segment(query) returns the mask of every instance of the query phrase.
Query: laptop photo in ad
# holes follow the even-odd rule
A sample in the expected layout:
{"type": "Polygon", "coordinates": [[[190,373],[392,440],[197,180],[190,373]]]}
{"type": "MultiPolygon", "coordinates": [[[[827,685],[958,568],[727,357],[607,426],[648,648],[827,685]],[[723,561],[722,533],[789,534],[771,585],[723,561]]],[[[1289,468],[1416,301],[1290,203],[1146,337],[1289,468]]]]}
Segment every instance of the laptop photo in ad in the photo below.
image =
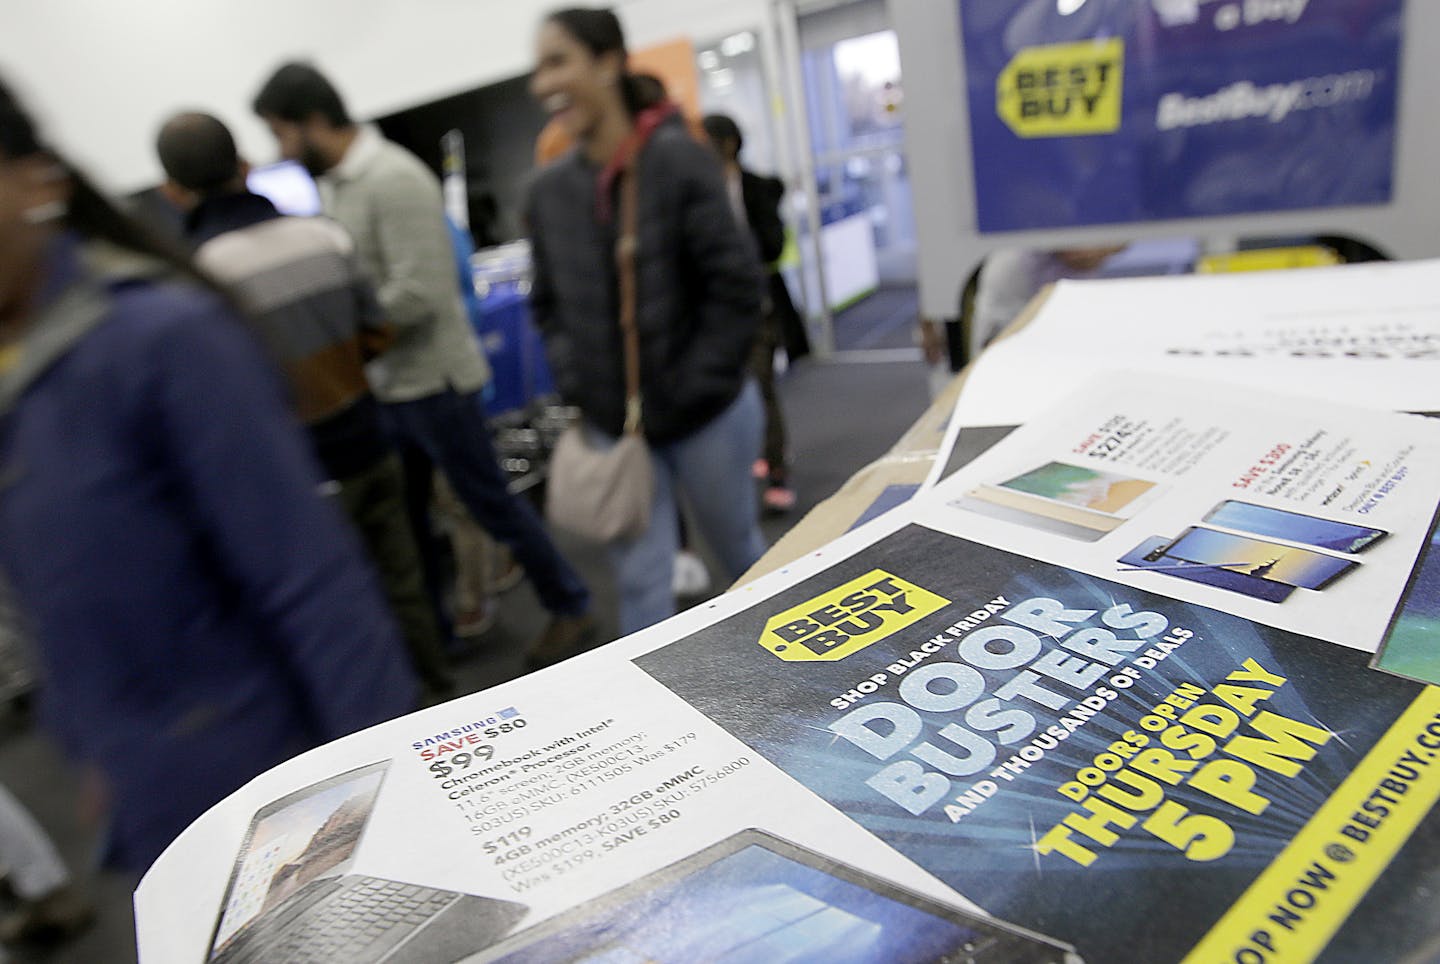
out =
{"type": "Polygon", "coordinates": [[[384,762],[362,767],[303,788],[264,807],[254,816],[235,862],[207,960],[217,964],[343,961],[347,963],[452,961],[493,944],[515,926],[528,910],[521,904],[349,873],[389,764],[384,762]]]}
{"type": "Polygon", "coordinates": [[[1006,924],[949,907],[759,831],[747,830],[618,890],[518,934],[472,961],[517,964],[564,961],[573,964],[690,964],[701,961],[722,964],[780,964],[806,962],[833,964],[1000,964],[1035,964],[1079,961],[1068,948],[1006,924]]]}

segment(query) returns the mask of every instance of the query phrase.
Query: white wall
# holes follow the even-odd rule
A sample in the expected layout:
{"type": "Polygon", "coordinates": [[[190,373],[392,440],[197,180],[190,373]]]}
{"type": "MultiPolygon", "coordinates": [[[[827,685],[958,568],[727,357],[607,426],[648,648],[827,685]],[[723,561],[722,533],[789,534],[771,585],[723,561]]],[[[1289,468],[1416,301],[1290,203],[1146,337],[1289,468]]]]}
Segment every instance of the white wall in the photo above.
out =
{"type": "Polygon", "coordinates": [[[953,0],[887,0],[899,38],[905,80],[907,153],[914,191],[920,254],[921,313],[933,318],[954,317],[962,282],[987,251],[1006,246],[1052,247],[1182,235],[1217,237],[1344,232],[1381,245],[1398,257],[1440,256],[1440,179],[1435,172],[1435,159],[1440,157],[1440,126],[1433,121],[1433,97],[1440,84],[1440,61],[1432,55],[1440,46],[1440,4],[1430,0],[1407,0],[1405,18],[1393,202],[1384,206],[1106,226],[979,236],[976,225],[966,94],[960,41],[959,4],[953,0]]]}
{"type": "MultiPolygon", "coordinates": [[[[51,141],[113,190],[130,192],[160,180],[151,142],[158,127],[175,109],[200,108],[217,114],[233,126],[245,153],[256,162],[273,158],[273,142],[249,109],[250,99],[274,65],[298,57],[315,60],[341,88],[354,115],[368,118],[527,72],[535,27],[546,12],[570,0],[5,0],[0,32],[0,74],[19,89],[40,117],[51,141]]],[[[633,48],[681,36],[707,41],[768,22],[767,0],[619,0],[617,6],[633,48]]]]}

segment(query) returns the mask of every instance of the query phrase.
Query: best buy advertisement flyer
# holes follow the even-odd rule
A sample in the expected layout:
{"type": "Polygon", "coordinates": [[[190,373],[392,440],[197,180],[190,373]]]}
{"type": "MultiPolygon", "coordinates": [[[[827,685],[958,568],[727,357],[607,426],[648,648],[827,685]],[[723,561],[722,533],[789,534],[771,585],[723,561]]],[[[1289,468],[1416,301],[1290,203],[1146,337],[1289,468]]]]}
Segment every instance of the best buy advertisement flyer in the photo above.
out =
{"type": "Polygon", "coordinates": [[[142,962],[324,961],[544,961],[576,958],[619,941],[651,961],[782,960],[778,947],[801,940],[807,953],[856,962],[929,961],[987,933],[1004,961],[1023,948],[1035,961],[1064,961],[1066,949],[988,918],[890,847],[869,835],[611,650],[600,650],[552,669],[373,728],[300,756],[253,781],[192,825],[150,869],[136,894],[137,936],[142,962]]]}
{"type": "Polygon", "coordinates": [[[1440,419],[1363,410],[1190,378],[1166,377],[1164,392],[1144,391],[1151,378],[1142,372],[1118,371],[1100,378],[1025,425],[919,498],[914,517],[934,528],[1089,574],[1349,647],[1375,652],[1409,583],[1440,502],[1440,419]]]}
{"type": "Polygon", "coordinates": [[[265,773],[196,821],[151,868],[136,894],[137,938],[146,964],[263,961],[512,962],[561,960],[915,962],[1422,960],[1440,941],[1434,896],[1440,886],[1440,689],[1368,667],[1403,594],[1429,584],[1411,578],[1440,498],[1435,421],[1257,394],[1221,399],[1210,382],[1176,382],[1170,396],[1144,396],[1123,376],[1097,385],[1022,429],[940,487],[784,569],[653,628],[536,674],[349,736],[265,773]]]}
{"type": "MultiPolygon", "coordinates": [[[[1369,670],[1366,655],[919,527],[911,526],[752,609],[639,658],[636,664],[835,807],[991,913],[1074,946],[1086,960],[1301,960],[1319,954],[1440,796],[1440,691],[1369,670]]],[[[1397,947],[1414,947],[1433,932],[1428,916],[1386,936],[1397,947]]],[[[1417,882],[1409,875],[1391,882],[1399,895],[1417,882]]]]}

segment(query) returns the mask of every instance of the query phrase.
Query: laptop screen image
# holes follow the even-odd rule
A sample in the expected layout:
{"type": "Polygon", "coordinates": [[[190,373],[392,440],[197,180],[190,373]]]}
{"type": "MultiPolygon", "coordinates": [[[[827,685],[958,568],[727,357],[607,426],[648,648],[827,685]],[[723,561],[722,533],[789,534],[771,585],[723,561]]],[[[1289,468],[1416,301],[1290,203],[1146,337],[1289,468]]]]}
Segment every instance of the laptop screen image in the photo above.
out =
{"type": "Polygon", "coordinates": [[[247,189],[269,199],[282,214],[298,216],[313,216],[321,213],[322,207],[320,195],[314,180],[301,164],[293,161],[282,161],[273,164],[252,168],[247,177],[247,189]]]}
{"type": "Polygon", "coordinates": [[[675,964],[703,961],[737,964],[824,961],[828,964],[898,964],[941,961],[1064,961],[1064,950],[981,922],[969,925],[958,914],[952,917],[924,910],[923,899],[900,900],[883,892],[889,885],[864,886],[765,846],[751,843],[676,880],[613,903],[602,897],[603,910],[559,927],[536,929],[541,935],[527,941],[524,933],[515,939],[524,945],[494,959],[508,963],[565,961],[589,964],[675,964]]]}
{"type": "Polygon", "coordinates": [[[347,873],[385,775],[385,763],[354,770],[276,801],[256,814],[238,857],[213,944],[213,953],[218,953],[247,926],[314,880],[340,876],[347,873]]]}

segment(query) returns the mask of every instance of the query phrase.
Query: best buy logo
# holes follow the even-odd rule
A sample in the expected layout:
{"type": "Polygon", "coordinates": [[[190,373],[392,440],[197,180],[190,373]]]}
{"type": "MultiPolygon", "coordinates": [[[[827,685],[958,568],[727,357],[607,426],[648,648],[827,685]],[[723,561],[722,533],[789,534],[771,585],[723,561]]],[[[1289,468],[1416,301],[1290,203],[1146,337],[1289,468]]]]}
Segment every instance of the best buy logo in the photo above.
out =
{"type": "Polygon", "coordinates": [[[1001,72],[997,80],[997,114],[1021,138],[1110,134],[1120,128],[1123,81],[1124,44],[1120,38],[1040,46],[1021,49],[1001,72]]]}
{"type": "Polygon", "coordinates": [[[948,605],[950,601],[883,570],[876,569],[831,591],[776,615],[767,622],[760,644],[786,661],[839,661],[910,626],[948,605]]]}

